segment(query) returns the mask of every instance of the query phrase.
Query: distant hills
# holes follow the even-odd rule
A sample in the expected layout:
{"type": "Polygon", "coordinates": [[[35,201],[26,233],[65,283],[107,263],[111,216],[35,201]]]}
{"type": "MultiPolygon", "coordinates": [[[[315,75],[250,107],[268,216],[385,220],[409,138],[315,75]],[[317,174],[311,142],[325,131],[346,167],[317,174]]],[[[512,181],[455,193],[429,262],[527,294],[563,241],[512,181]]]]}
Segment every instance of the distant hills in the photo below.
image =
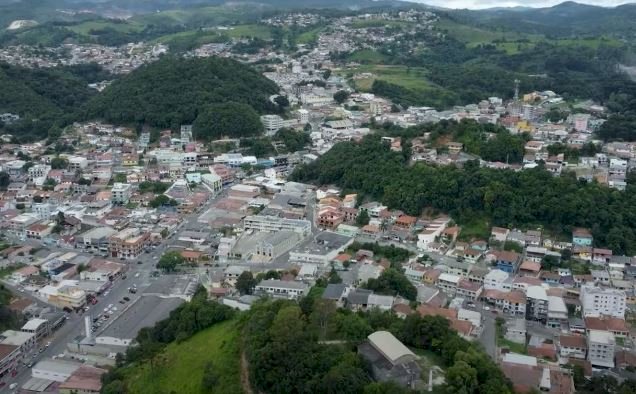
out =
{"type": "Polygon", "coordinates": [[[611,8],[594,6],[569,1],[551,7],[543,8],[502,8],[479,10],[460,10],[448,11],[452,14],[472,22],[487,25],[492,28],[497,27],[528,33],[563,36],[563,35],[582,34],[598,35],[605,34],[633,34],[636,30],[636,4],[627,4],[611,8]]]}

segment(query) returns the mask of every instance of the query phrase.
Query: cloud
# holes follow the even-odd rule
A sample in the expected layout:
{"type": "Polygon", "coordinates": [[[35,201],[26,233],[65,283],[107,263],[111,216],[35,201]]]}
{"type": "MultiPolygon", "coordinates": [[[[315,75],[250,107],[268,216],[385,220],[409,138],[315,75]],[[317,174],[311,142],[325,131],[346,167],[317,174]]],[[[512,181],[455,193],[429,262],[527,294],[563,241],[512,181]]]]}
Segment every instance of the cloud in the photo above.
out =
{"type": "MultiPolygon", "coordinates": [[[[537,8],[554,6],[564,1],[560,0],[542,0],[538,1],[534,0],[410,0],[423,3],[430,5],[447,8],[462,9],[480,9],[498,7],[530,7],[537,8]]],[[[612,7],[633,2],[622,0],[604,0],[596,1],[582,0],[577,3],[608,7],[612,7]]]]}

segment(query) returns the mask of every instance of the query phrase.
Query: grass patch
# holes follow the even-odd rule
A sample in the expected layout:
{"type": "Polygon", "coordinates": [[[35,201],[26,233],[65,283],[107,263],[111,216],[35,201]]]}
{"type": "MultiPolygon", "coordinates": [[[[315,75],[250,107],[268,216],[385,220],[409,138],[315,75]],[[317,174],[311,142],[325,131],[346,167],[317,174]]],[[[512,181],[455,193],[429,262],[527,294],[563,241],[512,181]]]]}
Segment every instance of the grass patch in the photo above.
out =
{"type": "Polygon", "coordinates": [[[1,268],[0,271],[0,279],[4,279],[10,275],[15,271],[25,266],[25,264],[17,264],[7,267],[1,268]]]}
{"type": "Polygon", "coordinates": [[[83,35],[91,35],[91,30],[112,29],[122,33],[129,33],[139,31],[142,29],[142,26],[136,23],[120,22],[101,20],[94,20],[92,21],[88,21],[77,24],[78,25],[69,26],[68,29],[76,33],[83,35]]]}
{"type": "Polygon", "coordinates": [[[348,60],[351,61],[366,64],[381,64],[387,61],[387,57],[383,54],[373,50],[369,49],[364,49],[356,51],[349,55],[348,60]]]}
{"type": "Polygon", "coordinates": [[[507,347],[512,352],[527,355],[527,346],[523,344],[516,343],[502,337],[498,339],[498,343],[499,347],[507,347]]]}
{"type": "Polygon", "coordinates": [[[238,38],[241,37],[253,37],[263,39],[270,39],[272,35],[271,28],[265,25],[247,24],[248,25],[239,25],[231,27],[226,30],[217,30],[217,31],[230,37],[238,38]]]}
{"type": "Polygon", "coordinates": [[[191,338],[179,344],[173,343],[168,346],[152,370],[149,362],[134,366],[124,371],[129,393],[150,393],[169,392],[182,393],[196,393],[203,392],[201,383],[205,366],[211,361],[219,378],[218,384],[214,389],[214,393],[223,394],[232,394],[242,392],[240,377],[239,328],[237,320],[230,320],[216,325],[197,334],[191,338]]]}
{"type": "Polygon", "coordinates": [[[351,23],[351,28],[368,28],[391,27],[408,27],[414,24],[414,22],[403,21],[385,20],[359,20],[351,23]]]}
{"type": "Polygon", "coordinates": [[[469,241],[479,239],[483,240],[487,240],[490,236],[491,229],[488,221],[484,219],[480,220],[476,219],[470,222],[461,224],[461,231],[458,238],[462,241],[469,241]]]}
{"type": "Polygon", "coordinates": [[[354,81],[356,88],[362,91],[370,91],[375,79],[381,80],[406,88],[418,91],[426,91],[431,87],[426,78],[426,69],[419,67],[414,67],[410,68],[406,66],[380,65],[363,65],[351,70],[355,73],[369,73],[373,74],[370,78],[358,79],[354,81]]]}
{"type": "Polygon", "coordinates": [[[323,29],[323,27],[319,27],[312,29],[302,33],[296,38],[296,43],[301,44],[308,44],[317,41],[318,37],[318,36],[323,29]]]}

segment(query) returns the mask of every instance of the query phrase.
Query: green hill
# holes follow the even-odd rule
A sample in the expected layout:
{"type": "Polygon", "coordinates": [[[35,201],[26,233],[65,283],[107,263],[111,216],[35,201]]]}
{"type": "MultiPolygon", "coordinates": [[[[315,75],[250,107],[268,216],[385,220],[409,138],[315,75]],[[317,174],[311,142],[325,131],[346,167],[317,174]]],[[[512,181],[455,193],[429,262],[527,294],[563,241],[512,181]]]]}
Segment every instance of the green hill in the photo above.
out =
{"type": "MultiPolygon", "coordinates": [[[[268,97],[278,91],[277,86],[250,67],[229,59],[220,58],[186,59],[171,57],[165,57],[158,61],[140,68],[117,80],[89,103],[87,107],[86,116],[90,118],[102,118],[108,121],[118,123],[134,123],[166,128],[195,122],[200,115],[209,112],[210,107],[231,103],[240,106],[248,106],[247,112],[233,115],[253,119],[257,114],[277,110],[276,105],[269,102],[268,97]]],[[[238,134],[233,132],[228,129],[228,134],[238,134]]]]}
{"type": "Polygon", "coordinates": [[[22,121],[10,126],[4,126],[0,128],[2,132],[13,134],[22,139],[44,138],[51,127],[55,125],[61,127],[74,120],[73,115],[79,107],[89,100],[95,92],[87,87],[87,74],[94,71],[91,66],[75,68],[49,69],[31,69],[5,64],[0,64],[0,113],[8,112],[20,115],[22,121]]]}
{"type": "Polygon", "coordinates": [[[134,365],[123,369],[128,394],[141,393],[201,393],[206,392],[202,384],[203,377],[206,367],[210,362],[214,366],[218,381],[213,390],[214,394],[233,394],[242,392],[240,378],[239,330],[235,319],[227,322],[220,323],[197,334],[184,342],[170,344],[162,354],[152,364],[148,362],[134,365]]]}

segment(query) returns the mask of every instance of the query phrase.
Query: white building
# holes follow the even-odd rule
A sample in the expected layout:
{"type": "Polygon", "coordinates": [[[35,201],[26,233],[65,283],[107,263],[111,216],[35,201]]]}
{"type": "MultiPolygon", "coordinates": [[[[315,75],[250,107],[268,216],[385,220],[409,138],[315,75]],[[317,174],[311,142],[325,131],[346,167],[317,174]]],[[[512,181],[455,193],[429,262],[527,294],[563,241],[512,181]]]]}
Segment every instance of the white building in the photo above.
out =
{"type": "Polygon", "coordinates": [[[41,220],[45,220],[50,218],[53,210],[53,206],[49,203],[34,203],[32,206],[32,210],[35,215],[41,220]]]}
{"type": "Polygon", "coordinates": [[[305,124],[309,122],[309,111],[301,108],[296,111],[296,116],[300,124],[305,124]]]}
{"type": "Polygon", "coordinates": [[[595,287],[587,285],[581,287],[580,298],[584,317],[592,316],[597,317],[602,315],[620,318],[624,318],[626,306],[626,294],[623,290],[595,287]]]}
{"type": "Polygon", "coordinates": [[[283,128],[284,120],[278,115],[261,115],[260,119],[265,129],[266,135],[272,135],[276,133],[279,129],[283,128]]]}
{"type": "Polygon", "coordinates": [[[124,183],[115,183],[111,191],[111,201],[116,204],[127,204],[132,194],[132,185],[124,183]]]}
{"type": "Polygon", "coordinates": [[[588,354],[587,358],[593,366],[598,366],[608,368],[614,368],[615,339],[613,334],[610,332],[594,330],[590,330],[588,337],[588,354]]]}
{"type": "Polygon", "coordinates": [[[247,216],[244,220],[244,230],[251,230],[272,232],[285,231],[292,231],[306,236],[311,230],[311,222],[306,220],[286,219],[273,216],[264,216],[258,215],[256,216],[247,216]]]}
{"type": "Polygon", "coordinates": [[[457,287],[461,277],[457,275],[447,273],[443,273],[439,275],[437,286],[448,295],[452,296],[456,293],[457,287]]]}
{"type": "Polygon", "coordinates": [[[209,174],[202,174],[201,176],[201,180],[204,185],[205,185],[210,189],[211,189],[214,195],[218,194],[222,189],[222,178],[215,174],[211,173],[209,174]]]}
{"type": "Polygon", "coordinates": [[[309,290],[310,286],[304,283],[297,281],[267,280],[262,280],[256,287],[256,292],[266,293],[267,294],[275,297],[279,297],[291,299],[297,299],[307,294],[309,290]]]}
{"type": "Polygon", "coordinates": [[[509,278],[509,274],[504,271],[498,269],[494,269],[487,273],[484,277],[484,290],[495,290],[504,291],[504,282],[509,278]]]}

